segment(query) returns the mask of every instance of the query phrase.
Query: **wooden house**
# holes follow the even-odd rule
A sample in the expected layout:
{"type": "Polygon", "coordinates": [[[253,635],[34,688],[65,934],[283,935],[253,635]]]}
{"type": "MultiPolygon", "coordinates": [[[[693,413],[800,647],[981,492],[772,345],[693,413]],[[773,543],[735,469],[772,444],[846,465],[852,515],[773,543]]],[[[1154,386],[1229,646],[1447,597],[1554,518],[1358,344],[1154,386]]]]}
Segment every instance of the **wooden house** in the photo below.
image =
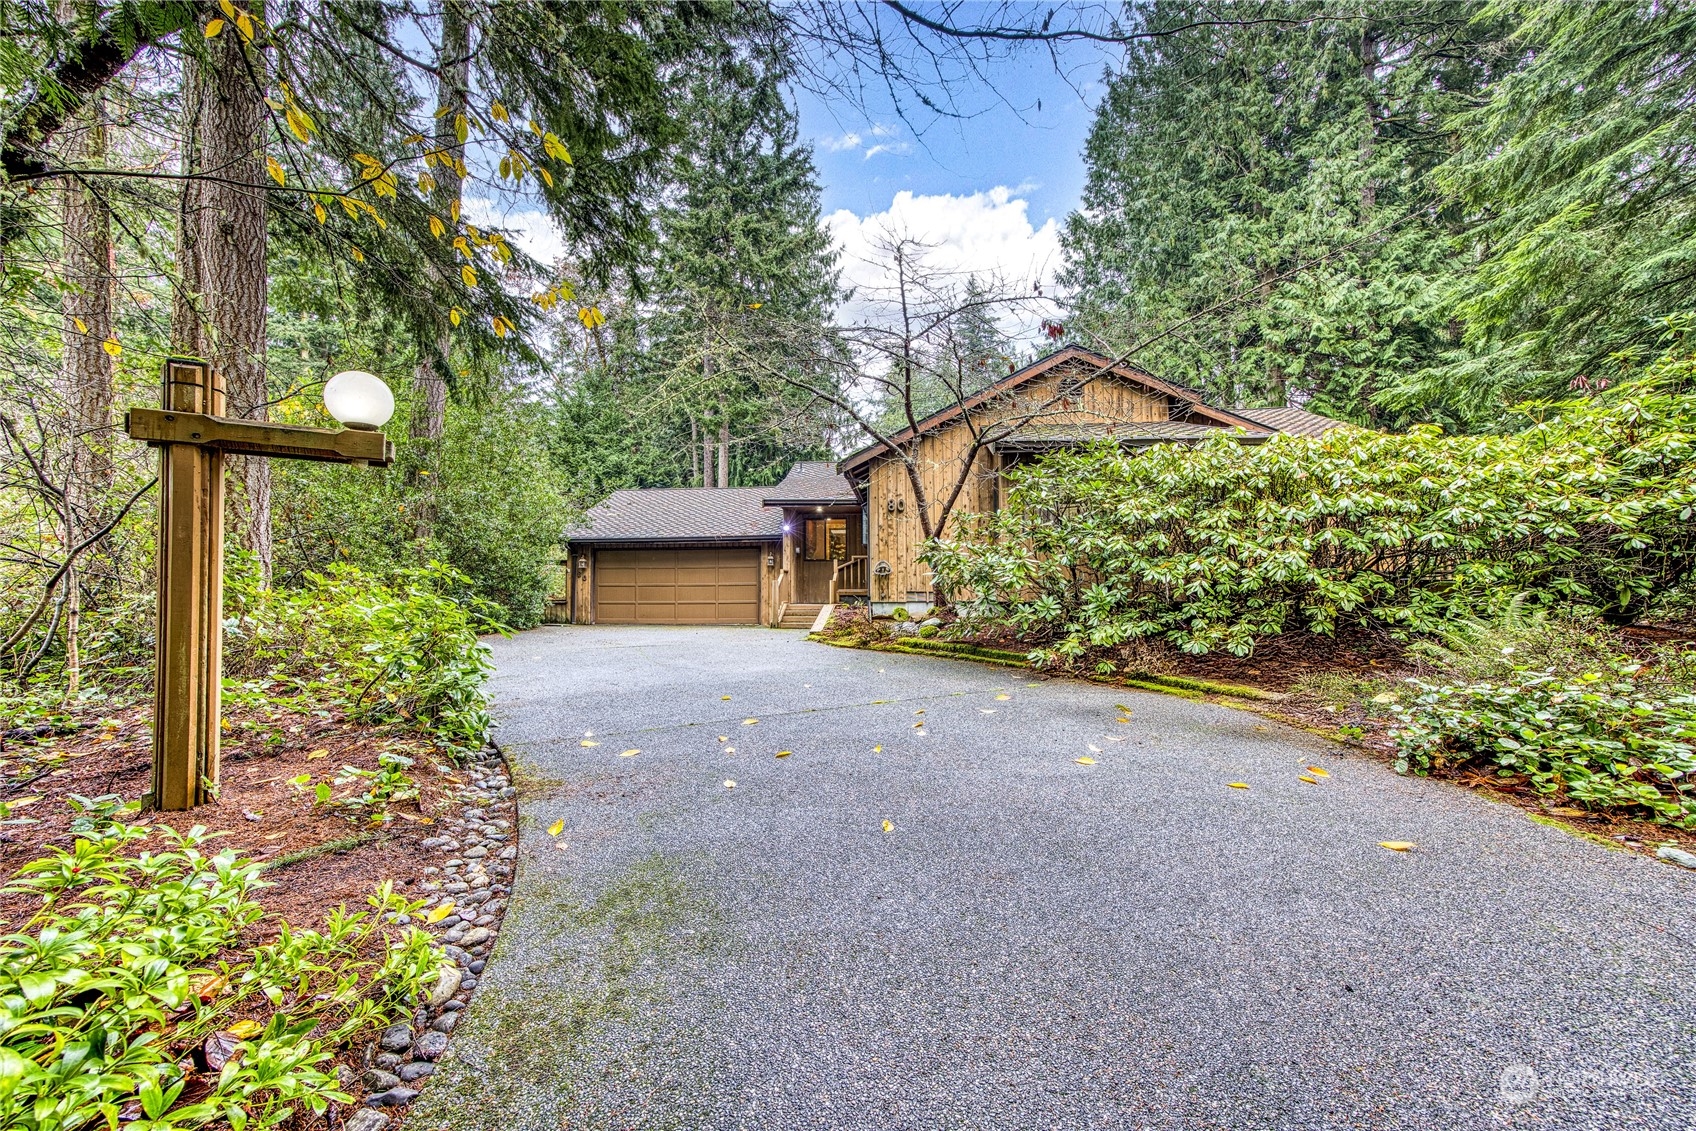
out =
{"type": "Polygon", "coordinates": [[[549,619],[576,623],[759,624],[807,627],[822,607],[840,601],[867,601],[883,612],[899,605],[922,608],[931,601],[930,573],[919,558],[927,535],[957,515],[998,509],[1008,469],[1053,449],[1109,440],[1125,447],[1194,442],[1223,432],[1252,444],[1282,432],[1319,435],[1343,424],[1299,408],[1227,409],[1209,404],[1197,393],[1078,346],[1061,349],[838,463],[800,463],[774,488],[616,490],[570,537],[568,564],[572,581],[549,619]]]}

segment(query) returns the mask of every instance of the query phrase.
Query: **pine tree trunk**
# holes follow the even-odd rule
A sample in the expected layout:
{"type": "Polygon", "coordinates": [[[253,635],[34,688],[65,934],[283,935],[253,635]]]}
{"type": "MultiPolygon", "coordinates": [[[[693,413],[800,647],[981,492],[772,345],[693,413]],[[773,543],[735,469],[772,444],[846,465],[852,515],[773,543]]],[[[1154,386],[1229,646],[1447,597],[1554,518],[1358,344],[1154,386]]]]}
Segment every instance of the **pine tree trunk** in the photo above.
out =
{"type": "Polygon", "coordinates": [[[721,407],[718,448],[717,487],[723,489],[730,486],[730,430],[727,411],[721,400],[721,407]]]}
{"type": "MultiPolygon", "coordinates": [[[[464,159],[464,146],[457,140],[455,117],[465,112],[468,100],[470,41],[470,22],[462,5],[451,0],[443,5],[438,59],[436,147],[455,161],[464,159]]],[[[409,429],[410,438],[433,446],[444,433],[447,390],[442,370],[448,363],[451,335],[446,319],[441,319],[434,342],[421,343],[421,359],[415,375],[416,393],[409,429]],[[423,353],[434,350],[435,363],[423,353]]],[[[431,201],[444,223],[452,227],[462,201],[463,184],[455,165],[445,161],[436,163],[430,171],[437,184],[431,201]]]]}
{"type": "Polygon", "coordinates": [[[689,420],[691,432],[690,457],[691,461],[690,476],[691,485],[704,484],[700,463],[701,451],[696,420],[691,414],[689,420]]]}
{"type": "MultiPolygon", "coordinates": [[[[229,415],[256,420],[268,419],[268,385],[266,377],[266,323],[268,292],[266,245],[267,200],[263,156],[265,63],[262,55],[231,29],[204,43],[205,59],[190,53],[184,64],[183,185],[176,257],[181,280],[172,311],[172,352],[206,358],[224,381],[229,415]]],[[[269,581],[273,556],[271,521],[271,468],[266,458],[234,458],[227,460],[237,538],[258,559],[264,583],[269,581]]],[[[263,16],[263,4],[250,2],[248,8],[263,16]]]]}
{"type": "MultiPolygon", "coordinates": [[[[90,184],[73,176],[62,180],[62,251],[61,276],[65,284],[62,301],[64,351],[61,366],[61,395],[69,437],[71,466],[66,503],[74,528],[99,529],[105,497],[114,480],[110,449],[114,395],[113,360],[104,347],[113,334],[113,288],[110,208],[90,184]]],[[[103,166],[107,154],[102,100],[95,94],[83,111],[72,119],[64,136],[64,154],[70,168],[103,166]]],[[[60,18],[68,21],[77,17],[73,3],[60,4],[60,18]]]]}

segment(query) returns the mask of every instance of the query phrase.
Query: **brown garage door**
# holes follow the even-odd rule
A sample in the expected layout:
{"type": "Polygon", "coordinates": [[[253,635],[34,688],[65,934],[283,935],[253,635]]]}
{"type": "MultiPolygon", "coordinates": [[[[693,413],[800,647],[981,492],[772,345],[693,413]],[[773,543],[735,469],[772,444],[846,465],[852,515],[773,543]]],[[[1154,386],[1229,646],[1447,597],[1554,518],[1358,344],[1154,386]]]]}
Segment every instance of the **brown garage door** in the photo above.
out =
{"type": "Polygon", "coordinates": [[[596,623],[687,624],[751,624],[759,622],[759,565],[757,548],[707,548],[687,549],[601,550],[596,556],[594,581],[596,623]]]}

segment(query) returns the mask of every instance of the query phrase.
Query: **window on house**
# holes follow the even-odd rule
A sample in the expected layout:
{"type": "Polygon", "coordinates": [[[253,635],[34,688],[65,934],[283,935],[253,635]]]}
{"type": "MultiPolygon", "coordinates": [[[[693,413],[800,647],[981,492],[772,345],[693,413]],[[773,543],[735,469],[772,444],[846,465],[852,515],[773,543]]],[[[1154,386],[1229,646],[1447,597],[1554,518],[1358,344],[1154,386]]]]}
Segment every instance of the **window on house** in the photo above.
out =
{"type": "Polygon", "coordinates": [[[804,558],[809,561],[844,560],[848,557],[848,534],[846,518],[822,518],[806,520],[804,535],[804,558]]]}

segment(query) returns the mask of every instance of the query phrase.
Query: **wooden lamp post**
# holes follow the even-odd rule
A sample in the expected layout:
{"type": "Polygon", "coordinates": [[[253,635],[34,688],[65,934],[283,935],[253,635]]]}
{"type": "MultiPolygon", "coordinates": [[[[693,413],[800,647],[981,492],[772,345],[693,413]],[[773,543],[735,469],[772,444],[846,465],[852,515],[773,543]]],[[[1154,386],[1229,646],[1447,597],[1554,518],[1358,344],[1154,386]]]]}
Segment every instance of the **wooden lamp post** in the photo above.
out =
{"type": "Polygon", "coordinates": [[[156,809],[185,810],[208,801],[219,779],[220,705],[225,453],[387,467],[393,460],[393,446],[379,430],[393,412],[393,396],[376,376],[356,371],[336,375],[325,387],[325,407],[348,427],[334,430],[224,418],[225,392],[221,379],[204,360],[172,357],[164,363],[162,409],[133,409],[125,416],[128,436],[160,448],[156,673],[152,794],[156,809]]]}

